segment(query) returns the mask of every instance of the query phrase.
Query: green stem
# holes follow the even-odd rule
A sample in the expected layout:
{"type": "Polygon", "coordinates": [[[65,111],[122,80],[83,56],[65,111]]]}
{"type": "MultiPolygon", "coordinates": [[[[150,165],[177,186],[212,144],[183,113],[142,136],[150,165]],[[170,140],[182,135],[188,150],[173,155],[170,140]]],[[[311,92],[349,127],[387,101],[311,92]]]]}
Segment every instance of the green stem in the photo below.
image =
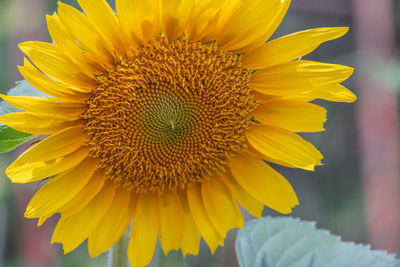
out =
{"type": "Polygon", "coordinates": [[[121,238],[109,251],[109,260],[108,267],[128,267],[128,262],[127,250],[129,242],[129,229],[128,229],[121,238]]]}

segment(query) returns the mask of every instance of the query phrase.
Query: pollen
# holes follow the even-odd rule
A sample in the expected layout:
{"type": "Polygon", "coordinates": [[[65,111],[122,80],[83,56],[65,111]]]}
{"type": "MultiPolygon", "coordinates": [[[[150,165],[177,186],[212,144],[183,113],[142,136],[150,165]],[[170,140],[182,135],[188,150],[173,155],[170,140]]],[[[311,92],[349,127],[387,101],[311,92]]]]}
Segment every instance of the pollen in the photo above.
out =
{"type": "Polygon", "coordinates": [[[248,85],[251,72],[241,67],[241,57],[235,54],[219,50],[216,43],[189,43],[183,38],[170,42],[160,38],[149,42],[141,48],[132,50],[125,56],[115,56],[113,67],[103,75],[97,77],[98,84],[87,104],[87,108],[82,117],[88,136],[87,144],[92,157],[99,159],[99,167],[104,169],[107,178],[119,186],[140,193],[182,189],[194,183],[200,182],[216,172],[225,170],[229,158],[245,150],[245,131],[253,123],[251,114],[257,104],[248,85]]]}

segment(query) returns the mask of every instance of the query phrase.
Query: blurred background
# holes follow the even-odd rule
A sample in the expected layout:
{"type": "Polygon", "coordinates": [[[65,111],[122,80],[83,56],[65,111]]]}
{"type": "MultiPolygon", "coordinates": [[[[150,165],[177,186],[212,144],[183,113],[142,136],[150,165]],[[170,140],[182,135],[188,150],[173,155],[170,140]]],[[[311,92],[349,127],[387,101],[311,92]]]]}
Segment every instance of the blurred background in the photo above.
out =
{"type": "MultiPolygon", "coordinates": [[[[355,104],[317,102],[328,109],[328,121],[325,125],[326,132],[303,135],[316,145],[325,156],[324,165],[317,168],[314,173],[277,167],[292,183],[299,197],[300,205],[294,209],[293,216],[306,220],[316,221],[318,228],[328,229],[346,241],[372,244],[372,248],[384,250],[400,255],[400,209],[398,123],[398,91],[400,87],[400,64],[398,60],[398,43],[400,36],[400,0],[295,0],[274,37],[310,28],[329,26],[350,26],[350,31],[346,36],[323,45],[304,59],[349,65],[356,68],[356,73],[344,84],[358,95],[359,99],[355,104]]],[[[12,185],[4,174],[4,170],[23,148],[19,148],[12,153],[0,154],[0,267],[105,266],[108,258],[105,254],[91,260],[85,243],[69,255],[64,255],[60,244],[50,244],[52,231],[58,218],[53,218],[40,227],[36,227],[36,220],[25,219],[23,215],[26,205],[40,184],[12,185]]],[[[56,0],[0,0],[0,91],[4,93],[22,78],[15,67],[23,64],[23,55],[17,48],[18,43],[31,40],[50,41],[45,22],[45,14],[52,14],[56,9],[56,0]]],[[[166,258],[159,249],[151,266],[238,266],[234,251],[235,230],[231,230],[223,248],[219,248],[213,256],[203,243],[199,257],[189,256],[184,260],[179,252],[172,252],[166,258]]],[[[266,208],[263,215],[280,216],[266,208]]],[[[76,6],[75,0],[64,0],[69,4],[76,6]]]]}

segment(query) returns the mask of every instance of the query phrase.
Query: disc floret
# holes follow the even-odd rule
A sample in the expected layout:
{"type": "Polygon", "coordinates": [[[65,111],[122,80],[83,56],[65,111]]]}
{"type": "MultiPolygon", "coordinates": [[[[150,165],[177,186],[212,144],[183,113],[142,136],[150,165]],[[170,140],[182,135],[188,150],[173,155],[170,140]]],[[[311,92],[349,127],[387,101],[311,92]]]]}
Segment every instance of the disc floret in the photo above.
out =
{"type": "Polygon", "coordinates": [[[140,49],[132,49],[127,56],[116,56],[114,66],[105,74],[97,77],[98,85],[92,96],[87,102],[87,109],[83,115],[84,125],[88,133],[88,143],[92,156],[100,160],[100,167],[105,170],[106,176],[118,185],[139,192],[155,191],[162,192],[166,189],[174,190],[202,180],[206,177],[225,168],[228,158],[242,151],[245,143],[245,130],[252,124],[251,113],[256,105],[248,85],[250,72],[242,67],[240,57],[234,54],[218,50],[216,43],[189,43],[182,38],[169,43],[162,38],[150,42],[140,49]]]}

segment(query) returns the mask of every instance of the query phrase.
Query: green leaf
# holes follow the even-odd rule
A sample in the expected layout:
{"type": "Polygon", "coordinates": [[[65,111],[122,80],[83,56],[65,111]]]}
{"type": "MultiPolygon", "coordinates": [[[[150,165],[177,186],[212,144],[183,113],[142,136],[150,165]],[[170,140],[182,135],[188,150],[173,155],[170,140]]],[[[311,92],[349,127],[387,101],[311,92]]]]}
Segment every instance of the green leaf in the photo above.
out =
{"type": "Polygon", "coordinates": [[[347,266],[358,267],[375,266],[383,266],[387,267],[392,266],[400,267],[400,261],[396,260],[394,256],[382,251],[371,250],[370,246],[360,245],[350,242],[342,242],[338,236],[334,236],[325,230],[319,230],[315,228],[315,223],[302,221],[288,217],[267,217],[265,218],[253,220],[246,223],[243,230],[238,233],[236,244],[236,250],[239,263],[241,267],[260,267],[285,266],[308,267],[327,266],[325,267],[347,266]]]}
{"type": "Polygon", "coordinates": [[[0,125],[0,153],[3,152],[7,152],[12,150],[21,144],[35,137],[35,135],[19,132],[9,127],[4,125],[0,125]]]}
{"type": "MultiPolygon", "coordinates": [[[[0,124],[0,152],[7,152],[12,150],[21,144],[36,137],[36,135],[34,135],[17,131],[3,124],[0,124]]],[[[16,83],[16,87],[9,90],[8,95],[13,96],[48,96],[43,93],[37,90],[33,87],[26,81],[21,81],[16,83]]],[[[18,109],[9,104],[4,101],[0,102],[0,115],[16,112],[22,112],[18,109]]]]}

